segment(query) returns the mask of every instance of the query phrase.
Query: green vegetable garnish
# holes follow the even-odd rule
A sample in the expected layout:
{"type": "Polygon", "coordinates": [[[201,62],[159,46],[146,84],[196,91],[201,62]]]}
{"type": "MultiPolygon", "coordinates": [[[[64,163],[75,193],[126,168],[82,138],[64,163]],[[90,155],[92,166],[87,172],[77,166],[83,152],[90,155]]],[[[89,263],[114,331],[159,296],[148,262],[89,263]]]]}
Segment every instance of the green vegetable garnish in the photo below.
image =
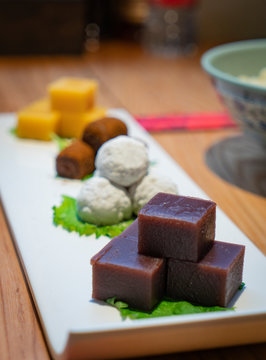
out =
{"type": "MultiPolygon", "coordinates": [[[[50,135],[53,142],[54,141],[57,145],[60,151],[67,147],[73,140],[74,139],[67,138],[63,138],[54,133],[50,135]]],[[[17,128],[15,127],[11,128],[8,132],[14,136],[19,137],[17,132],[17,128]]]]}
{"type": "Polygon", "coordinates": [[[90,173],[92,174],[89,174],[82,178],[81,181],[85,181],[92,177],[94,174],[95,173],[90,173]]]}
{"type": "Polygon", "coordinates": [[[150,166],[155,166],[158,162],[155,160],[151,160],[149,163],[150,166]]]}
{"type": "Polygon", "coordinates": [[[238,290],[242,290],[245,286],[245,283],[243,282],[242,281],[241,285],[240,285],[238,290]]]}
{"type": "Polygon", "coordinates": [[[56,173],[55,178],[69,180],[76,180],[85,181],[94,176],[94,175],[93,171],[91,174],[86,175],[81,179],[73,179],[60,176],[57,174],[56,173]]]}
{"type": "Polygon", "coordinates": [[[74,139],[67,138],[63,138],[54,133],[52,135],[52,139],[57,145],[59,149],[59,151],[61,151],[69,145],[70,145],[73,140],[74,139]]]}
{"type": "Polygon", "coordinates": [[[209,307],[194,305],[186,301],[175,301],[167,299],[162,300],[151,312],[148,312],[131,309],[125,302],[120,301],[116,301],[116,297],[109,299],[105,301],[110,305],[116,307],[120,312],[123,319],[129,318],[134,320],[135,319],[140,319],[160,317],[166,316],[190,314],[211,312],[224,311],[234,310],[236,308],[226,308],[217,306],[209,307]]]}
{"type": "Polygon", "coordinates": [[[18,128],[14,127],[10,129],[9,132],[11,134],[15,136],[17,136],[17,129],[18,128]]]}
{"type": "Polygon", "coordinates": [[[78,217],[76,207],[76,200],[71,197],[63,195],[63,200],[60,206],[53,206],[53,221],[56,226],[60,225],[65,229],[70,232],[74,231],[82,235],[90,235],[95,234],[97,239],[102,235],[112,238],[119,235],[121,233],[132,223],[134,219],[127,220],[122,222],[118,224],[106,226],[99,226],[81,221],[78,217]]]}

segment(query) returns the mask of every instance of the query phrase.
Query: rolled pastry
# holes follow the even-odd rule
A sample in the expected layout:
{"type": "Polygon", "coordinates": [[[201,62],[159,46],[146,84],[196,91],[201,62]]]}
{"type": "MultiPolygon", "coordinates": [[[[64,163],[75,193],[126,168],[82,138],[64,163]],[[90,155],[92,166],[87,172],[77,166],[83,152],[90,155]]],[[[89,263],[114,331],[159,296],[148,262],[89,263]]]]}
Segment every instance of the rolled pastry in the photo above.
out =
{"type": "Polygon", "coordinates": [[[96,153],[102,144],[108,140],[120,135],[127,135],[127,128],[124,122],[119,119],[111,117],[105,117],[101,119],[90,123],[89,123],[84,130],[82,140],[93,148],[96,153]]]}
{"type": "Polygon", "coordinates": [[[80,140],[77,140],[60,152],[56,159],[56,166],[57,174],[62,177],[74,179],[81,179],[85,176],[93,172],[95,167],[94,166],[95,153],[93,149],[89,145],[85,143],[80,140]]]}

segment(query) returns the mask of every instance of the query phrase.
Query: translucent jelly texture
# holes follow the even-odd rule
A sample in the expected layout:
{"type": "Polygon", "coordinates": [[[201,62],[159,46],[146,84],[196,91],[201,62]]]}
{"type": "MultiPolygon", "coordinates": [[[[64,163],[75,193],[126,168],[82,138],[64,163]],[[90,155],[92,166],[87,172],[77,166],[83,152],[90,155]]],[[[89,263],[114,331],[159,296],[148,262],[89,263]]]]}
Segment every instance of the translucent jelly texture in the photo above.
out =
{"type": "Polygon", "coordinates": [[[138,215],[139,221],[139,243],[138,247],[139,253],[152,256],[172,258],[197,262],[209,251],[213,244],[215,232],[216,204],[212,201],[163,193],[159,193],[149,201],[140,211],[138,215]]]}
{"type": "Polygon", "coordinates": [[[115,297],[119,300],[123,300],[133,307],[142,310],[151,310],[158,301],[164,296],[179,301],[185,300],[202,306],[221,306],[226,308],[242,283],[243,266],[245,246],[219,241],[214,241],[215,231],[216,206],[214,202],[202,199],[163,193],[157,193],[140,211],[137,220],[119,236],[115,238],[91,259],[93,267],[93,298],[104,300],[115,297]]]}
{"type": "Polygon", "coordinates": [[[132,307],[137,309],[149,311],[159,302],[165,293],[166,272],[165,260],[142,255],[138,254],[138,222],[137,220],[119,236],[110,241],[102,250],[91,259],[93,274],[93,292],[92,297],[99,300],[104,300],[114,297],[127,303],[132,307]]]}
{"type": "Polygon", "coordinates": [[[167,290],[167,296],[179,300],[185,300],[207,306],[227,306],[230,301],[242,282],[242,277],[245,246],[218,241],[215,241],[213,247],[201,261],[197,263],[172,259],[168,259],[167,290]]]}

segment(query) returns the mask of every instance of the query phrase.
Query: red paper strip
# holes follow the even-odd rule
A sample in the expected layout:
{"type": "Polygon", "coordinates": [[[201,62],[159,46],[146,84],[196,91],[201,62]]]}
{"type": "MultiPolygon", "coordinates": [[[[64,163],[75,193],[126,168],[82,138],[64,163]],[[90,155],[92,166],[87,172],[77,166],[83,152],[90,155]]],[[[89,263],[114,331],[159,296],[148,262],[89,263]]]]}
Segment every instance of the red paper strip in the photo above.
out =
{"type": "Polygon", "coordinates": [[[194,113],[196,114],[177,115],[151,116],[137,116],[136,119],[147,131],[158,131],[178,129],[188,130],[213,129],[218,129],[228,127],[236,127],[236,124],[230,117],[227,113],[194,113]]]}

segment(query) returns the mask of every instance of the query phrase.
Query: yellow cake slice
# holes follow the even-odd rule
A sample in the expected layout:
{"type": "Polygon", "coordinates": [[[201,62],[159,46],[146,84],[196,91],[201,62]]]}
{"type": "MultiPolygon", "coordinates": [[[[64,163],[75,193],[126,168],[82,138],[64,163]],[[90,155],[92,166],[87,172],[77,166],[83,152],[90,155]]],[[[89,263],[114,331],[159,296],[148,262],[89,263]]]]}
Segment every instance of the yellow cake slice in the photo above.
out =
{"type": "Polygon", "coordinates": [[[46,97],[37,100],[31,103],[21,110],[27,110],[33,112],[31,111],[40,112],[52,112],[49,98],[46,98],[46,97]]]}
{"type": "Polygon", "coordinates": [[[61,113],[60,119],[58,127],[58,135],[62,137],[81,138],[84,129],[87,124],[93,121],[100,119],[106,115],[106,108],[98,107],[94,107],[89,111],[81,113],[77,113],[69,112],[61,113]]]}
{"type": "Polygon", "coordinates": [[[95,103],[95,98],[98,87],[97,81],[93,80],[78,78],[70,78],[66,77],[57,80],[49,85],[48,90],[50,95],[51,107],[54,110],[59,111],[64,113],[69,112],[85,112],[93,107],[95,103]]]}
{"type": "Polygon", "coordinates": [[[48,141],[51,140],[52,134],[57,132],[58,125],[60,114],[50,109],[50,104],[49,99],[41,99],[29,105],[17,113],[17,133],[18,137],[35,139],[48,141]]]}

